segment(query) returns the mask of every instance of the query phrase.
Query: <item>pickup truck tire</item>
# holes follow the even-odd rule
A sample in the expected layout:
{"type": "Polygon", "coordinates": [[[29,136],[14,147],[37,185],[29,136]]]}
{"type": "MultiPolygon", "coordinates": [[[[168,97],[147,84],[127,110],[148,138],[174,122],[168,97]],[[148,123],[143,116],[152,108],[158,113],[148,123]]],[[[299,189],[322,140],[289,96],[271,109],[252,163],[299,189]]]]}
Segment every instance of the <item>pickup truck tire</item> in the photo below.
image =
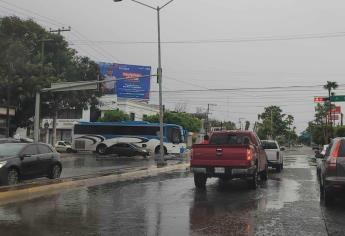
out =
{"type": "Polygon", "coordinates": [[[282,164],[278,164],[276,167],[276,172],[280,173],[282,170],[282,164]]]}
{"type": "Polygon", "coordinates": [[[268,179],[268,165],[266,165],[265,170],[263,170],[260,174],[260,180],[267,181],[268,179]]]}
{"type": "Polygon", "coordinates": [[[253,175],[249,181],[248,182],[251,189],[256,190],[258,186],[258,174],[257,169],[256,169],[253,175]]]}
{"type": "Polygon", "coordinates": [[[198,173],[200,174],[195,173],[194,176],[194,181],[196,188],[203,189],[205,189],[207,180],[207,176],[204,174],[202,174],[198,173]]]}

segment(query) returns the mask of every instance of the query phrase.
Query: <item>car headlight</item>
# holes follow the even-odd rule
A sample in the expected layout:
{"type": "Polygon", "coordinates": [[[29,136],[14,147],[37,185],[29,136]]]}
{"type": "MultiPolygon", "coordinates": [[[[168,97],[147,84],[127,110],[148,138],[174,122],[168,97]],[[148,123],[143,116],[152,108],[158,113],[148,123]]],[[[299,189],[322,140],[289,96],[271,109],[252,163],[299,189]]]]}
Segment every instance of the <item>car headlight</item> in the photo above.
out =
{"type": "Polygon", "coordinates": [[[7,161],[4,161],[0,162],[0,168],[1,168],[7,164],[7,161]]]}

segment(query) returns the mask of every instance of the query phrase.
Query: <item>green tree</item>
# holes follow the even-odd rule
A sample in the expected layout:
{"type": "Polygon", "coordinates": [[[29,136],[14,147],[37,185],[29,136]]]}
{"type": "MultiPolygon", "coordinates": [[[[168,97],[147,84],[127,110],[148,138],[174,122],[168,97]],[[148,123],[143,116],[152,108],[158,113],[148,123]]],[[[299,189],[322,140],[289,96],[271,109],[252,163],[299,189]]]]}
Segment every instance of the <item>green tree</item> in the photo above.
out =
{"type": "MultiPolygon", "coordinates": [[[[186,129],[191,132],[197,132],[200,130],[201,126],[201,120],[197,118],[196,118],[191,114],[183,112],[174,112],[168,111],[164,113],[164,123],[168,123],[180,125],[186,129]]],[[[155,115],[148,116],[143,120],[150,122],[159,122],[159,114],[155,115]]]]}
{"type": "MultiPolygon", "coordinates": [[[[85,57],[79,57],[74,49],[69,48],[67,43],[62,36],[49,33],[43,28],[32,20],[22,20],[16,17],[5,17],[0,19],[0,101],[2,105],[9,103],[16,108],[16,114],[14,120],[15,126],[26,127],[31,126],[34,113],[35,92],[45,87],[49,87],[51,83],[56,82],[88,80],[94,80],[97,78],[98,70],[97,64],[85,57]],[[42,51],[42,40],[49,39],[44,46],[45,53],[43,58],[42,51]],[[10,90],[10,99],[6,96],[8,89],[10,90]]],[[[93,106],[97,104],[97,98],[98,94],[93,91],[77,91],[52,94],[44,94],[42,97],[42,116],[51,116],[60,109],[75,108],[85,108],[89,105],[93,106]]]]}
{"type": "Polygon", "coordinates": [[[335,131],[335,135],[338,137],[345,137],[345,126],[340,126],[336,128],[335,131]]]}
{"type": "Polygon", "coordinates": [[[257,123],[257,130],[258,136],[262,139],[266,139],[270,136],[275,139],[283,140],[281,142],[285,142],[289,140],[293,141],[297,139],[297,135],[294,129],[290,129],[294,122],[294,118],[292,115],[288,115],[284,114],[281,108],[277,106],[270,106],[264,108],[264,112],[258,115],[258,118],[262,121],[257,123]]]}
{"type": "Polygon", "coordinates": [[[105,111],[104,115],[103,117],[98,119],[99,122],[113,122],[128,121],[129,119],[129,115],[122,111],[118,109],[117,110],[109,111],[105,111]]]}

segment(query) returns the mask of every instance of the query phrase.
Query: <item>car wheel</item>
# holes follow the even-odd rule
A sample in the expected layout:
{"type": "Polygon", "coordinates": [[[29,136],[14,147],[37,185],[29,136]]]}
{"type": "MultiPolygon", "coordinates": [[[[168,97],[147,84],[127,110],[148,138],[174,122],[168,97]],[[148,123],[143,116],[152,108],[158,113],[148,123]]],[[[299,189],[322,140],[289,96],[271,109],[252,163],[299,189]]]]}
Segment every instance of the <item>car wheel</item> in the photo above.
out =
{"type": "Polygon", "coordinates": [[[72,149],[71,148],[67,148],[66,152],[68,153],[72,153],[72,149]]]}
{"type": "Polygon", "coordinates": [[[8,171],[7,178],[7,184],[10,185],[14,185],[18,184],[20,180],[19,173],[16,169],[12,168],[8,171]]]}
{"type": "Polygon", "coordinates": [[[99,154],[104,155],[106,153],[106,149],[107,149],[106,145],[102,144],[100,145],[98,145],[96,149],[96,152],[99,154]]]}
{"type": "Polygon", "coordinates": [[[268,165],[266,165],[265,170],[260,173],[260,179],[264,181],[267,181],[268,179],[268,165]]]}
{"type": "Polygon", "coordinates": [[[194,174],[194,181],[196,188],[201,189],[205,189],[207,180],[207,176],[204,174],[194,174]]]}
{"type": "Polygon", "coordinates": [[[325,187],[323,187],[323,197],[325,206],[328,206],[332,204],[334,199],[334,197],[332,193],[331,194],[330,190],[325,187]]]}
{"type": "MultiPolygon", "coordinates": [[[[160,146],[157,146],[155,149],[155,154],[160,154],[160,146]]],[[[165,146],[164,149],[164,155],[167,155],[167,150],[165,146]]]]}
{"type": "Polygon", "coordinates": [[[53,165],[48,176],[51,179],[58,179],[60,177],[61,173],[61,169],[60,165],[56,164],[54,165],[53,165]]]}
{"type": "Polygon", "coordinates": [[[250,188],[254,190],[257,189],[258,185],[258,173],[256,169],[252,177],[249,181],[249,184],[250,188]]]}

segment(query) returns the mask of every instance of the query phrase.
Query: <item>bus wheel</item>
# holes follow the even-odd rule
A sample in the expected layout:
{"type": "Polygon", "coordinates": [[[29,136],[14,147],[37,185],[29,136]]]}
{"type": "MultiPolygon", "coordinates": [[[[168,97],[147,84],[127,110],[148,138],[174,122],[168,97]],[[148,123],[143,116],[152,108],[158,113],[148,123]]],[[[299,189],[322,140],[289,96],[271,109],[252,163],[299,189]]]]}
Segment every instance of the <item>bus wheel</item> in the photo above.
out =
{"type": "Polygon", "coordinates": [[[106,153],[106,149],[107,149],[106,145],[102,144],[101,144],[97,146],[96,151],[97,153],[102,155],[106,153]]]}
{"type": "MultiPolygon", "coordinates": [[[[159,154],[160,152],[160,146],[157,146],[155,149],[155,154],[159,154]]],[[[166,155],[167,154],[167,150],[165,146],[164,148],[164,154],[166,155]]]]}

